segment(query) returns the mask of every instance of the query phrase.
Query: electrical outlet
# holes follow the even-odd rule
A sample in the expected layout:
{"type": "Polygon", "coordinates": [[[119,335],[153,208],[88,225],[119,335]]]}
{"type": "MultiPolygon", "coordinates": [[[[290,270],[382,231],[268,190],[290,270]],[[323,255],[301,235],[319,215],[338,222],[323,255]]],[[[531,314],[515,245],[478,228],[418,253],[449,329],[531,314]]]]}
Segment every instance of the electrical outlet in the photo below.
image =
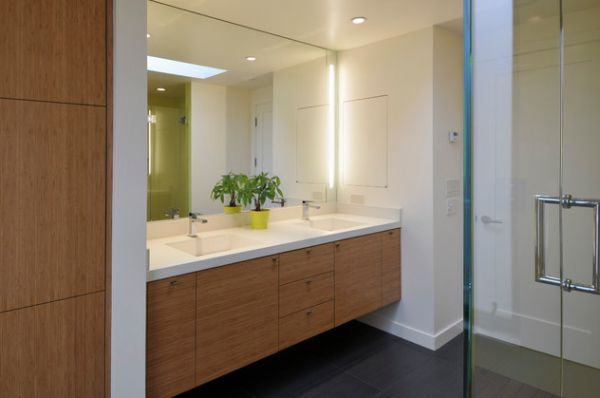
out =
{"type": "Polygon", "coordinates": [[[350,202],[354,204],[364,205],[365,199],[364,195],[361,195],[354,194],[350,195],[350,202]]]}
{"type": "Polygon", "coordinates": [[[460,181],[457,179],[448,179],[450,180],[446,180],[446,196],[447,198],[458,197],[460,194],[460,181]]]}

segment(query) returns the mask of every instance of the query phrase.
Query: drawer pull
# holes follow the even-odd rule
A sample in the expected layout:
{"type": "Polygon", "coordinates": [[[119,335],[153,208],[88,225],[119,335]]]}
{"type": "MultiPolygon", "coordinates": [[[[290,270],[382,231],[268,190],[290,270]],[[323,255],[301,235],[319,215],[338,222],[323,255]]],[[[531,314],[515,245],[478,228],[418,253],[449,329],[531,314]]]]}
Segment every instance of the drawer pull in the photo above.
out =
{"type": "Polygon", "coordinates": [[[272,260],[273,263],[276,263],[277,262],[277,258],[275,257],[273,257],[272,260]]]}
{"type": "Polygon", "coordinates": [[[307,316],[309,316],[313,314],[313,310],[308,310],[306,313],[307,316]]]}
{"type": "Polygon", "coordinates": [[[342,245],[338,242],[339,243],[335,243],[335,247],[338,248],[342,245]]]}
{"type": "Polygon", "coordinates": [[[170,282],[170,286],[175,286],[180,284],[181,283],[177,280],[174,280],[170,282]]]}
{"type": "Polygon", "coordinates": [[[309,249],[310,250],[306,250],[306,254],[309,255],[311,254],[311,250],[309,249]]]}
{"type": "Polygon", "coordinates": [[[393,231],[389,231],[388,234],[388,235],[392,235],[395,233],[393,231]]]}
{"type": "Polygon", "coordinates": [[[312,282],[312,280],[309,280],[305,281],[306,285],[310,285],[312,282]]]}

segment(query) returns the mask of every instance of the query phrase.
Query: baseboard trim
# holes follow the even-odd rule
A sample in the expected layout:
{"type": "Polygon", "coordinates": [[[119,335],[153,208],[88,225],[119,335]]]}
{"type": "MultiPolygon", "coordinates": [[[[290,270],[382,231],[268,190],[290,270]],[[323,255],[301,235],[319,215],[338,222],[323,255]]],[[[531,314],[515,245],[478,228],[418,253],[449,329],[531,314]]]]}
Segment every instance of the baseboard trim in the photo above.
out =
{"type": "Polygon", "coordinates": [[[459,319],[437,333],[433,334],[428,333],[384,317],[376,313],[373,313],[358,319],[362,322],[371,326],[389,333],[431,350],[437,350],[458,335],[463,332],[463,320],[459,319]]]}

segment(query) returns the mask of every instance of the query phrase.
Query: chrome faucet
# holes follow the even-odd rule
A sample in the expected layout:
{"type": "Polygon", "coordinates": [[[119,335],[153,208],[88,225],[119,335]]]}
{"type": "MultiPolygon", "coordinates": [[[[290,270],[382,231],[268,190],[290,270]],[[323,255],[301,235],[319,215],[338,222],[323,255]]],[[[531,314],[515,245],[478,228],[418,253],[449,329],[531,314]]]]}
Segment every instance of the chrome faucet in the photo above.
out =
{"type": "Polygon", "coordinates": [[[204,224],[208,222],[208,220],[204,218],[202,218],[198,217],[202,215],[203,214],[199,213],[190,212],[189,215],[188,233],[187,237],[195,237],[197,236],[195,232],[193,230],[193,225],[196,221],[197,222],[204,224]]]}
{"type": "Polygon", "coordinates": [[[307,200],[303,200],[302,203],[302,220],[310,221],[309,220],[309,209],[312,208],[316,209],[320,209],[321,206],[313,204],[314,202],[315,201],[307,200]]]}
{"type": "Polygon", "coordinates": [[[179,219],[180,215],[179,213],[179,209],[175,208],[169,208],[165,210],[164,216],[170,219],[179,219]]]}

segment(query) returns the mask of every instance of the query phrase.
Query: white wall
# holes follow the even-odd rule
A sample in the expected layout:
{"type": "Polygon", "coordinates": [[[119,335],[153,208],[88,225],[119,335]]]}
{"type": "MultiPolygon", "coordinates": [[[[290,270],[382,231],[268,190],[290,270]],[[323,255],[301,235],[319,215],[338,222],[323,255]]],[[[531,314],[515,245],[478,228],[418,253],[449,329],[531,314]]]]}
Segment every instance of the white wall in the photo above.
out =
{"type": "Polygon", "coordinates": [[[433,99],[434,123],[433,128],[434,194],[434,281],[435,319],[435,330],[438,334],[448,327],[462,329],[463,288],[462,256],[463,238],[462,227],[463,213],[462,190],[463,162],[463,36],[439,27],[434,27],[434,94],[433,99]],[[449,194],[447,190],[447,181],[457,181],[459,186],[457,194],[449,194]],[[447,200],[453,201],[457,213],[447,216],[447,200]],[[457,143],[449,143],[448,134],[451,130],[459,133],[457,143]]]}
{"type": "Polygon", "coordinates": [[[243,172],[250,175],[252,138],[251,121],[251,91],[240,88],[227,87],[226,92],[226,170],[234,172],[243,172]]]}
{"type": "Polygon", "coordinates": [[[226,163],[227,127],[226,116],[227,112],[226,95],[226,87],[208,84],[194,81],[191,85],[191,205],[192,211],[207,214],[222,212],[222,203],[210,200],[210,193],[214,184],[227,172],[226,163]]]}
{"type": "MultiPolygon", "coordinates": [[[[430,348],[436,348],[462,330],[460,307],[462,303],[461,285],[435,283],[450,273],[455,281],[462,278],[462,258],[454,247],[442,245],[438,251],[434,229],[436,225],[442,225],[455,234],[460,234],[458,214],[451,220],[439,219],[439,210],[442,205],[445,212],[445,196],[442,202],[435,194],[439,189],[439,180],[449,178],[460,179],[460,148],[444,145],[444,130],[461,129],[457,122],[461,116],[462,103],[453,106],[452,117],[440,112],[436,119],[436,108],[446,103],[446,99],[433,101],[438,89],[462,90],[461,84],[444,86],[443,82],[451,77],[441,73],[434,80],[434,41],[445,34],[432,27],[415,32],[339,53],[338,57],[340,93],[340,102],[388,95],[387,140],[388,178],[387,187],[372,187],[347,185],[341,180],[338,189],[338,201],[342,203],[357,203],[374,206],[403,208],[402,255],[402,300],[365,318],[366,322],[430,348]],[[457,300],[446,306],[444,300],[457,300]],[[442,172],[451,162],[453,166],[442,172]]],[[[340,153],[340,175],[344,175],[344,163],[352,162],[340,153]]],[[[340,141],[343,147],[345,126],[341,125],[340,141]]],[[[446,232],[440,232],[438,238],[443,237],[446,232]]]]}
{"type": "Polygon", "coordinates": [[[146,185],[147,181],[146,156],[147,135],[146,118],[147,107],[146,98],[146,0],[114,0],[114,49],[113,82],[114,96],[113,139],[112,256],[112,282],[110,289],[112,295],[111,312],[111,394],[112,398],[145,396],[145,366],[146,264],[146,185]]]}

